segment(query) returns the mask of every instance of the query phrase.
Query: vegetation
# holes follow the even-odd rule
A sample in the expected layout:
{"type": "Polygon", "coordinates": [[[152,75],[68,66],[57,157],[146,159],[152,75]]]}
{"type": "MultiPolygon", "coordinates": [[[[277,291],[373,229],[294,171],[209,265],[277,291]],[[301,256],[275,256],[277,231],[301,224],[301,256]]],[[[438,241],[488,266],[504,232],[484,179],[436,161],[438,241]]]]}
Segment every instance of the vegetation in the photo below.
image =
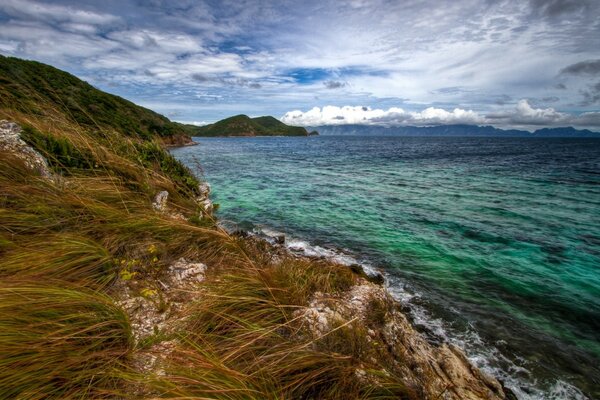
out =
{"type": "Polygon", "coordinates": [[[70,74],[50,66],[38,62],[21,60],[16,58],[0,56],[0,104],[4,107],[12,108],[25,114],[40,116],[47,115],[49,107],[56,111],[69,116],[72,121],[80,126],[102,136],[102,130],[116,131],[124,136],[149,140],[157,136],[169,144],[187,140],[187,135],[182,125],[170,121],[165,117],[145,108],[136,105],[120,97],[103,92],[70,74]]]}
{"type": "Polygon", "coordinates": [[[187,127],[189,135],[196,136],[214,137],[219,136],[308,136],[309,134],[305,128],[287,125],[273,117],[267,116],[252,118],[245,115],[236,115],[209,125],[199,127],[188,125],[187,127]]]}
{"type": "MultiPolygon", "coordinates": [[[[67,74],[39,63],[1,58],[0,117],[23,125],[22,138],[46,157],[57,178],[51,181],[28,168],[25,162],[10,152],[0,152],[0,399],[93,399],[112,398],[275,399],[417,398],[415,394],[394,371],[385,369],[390,360],[368,345],[364,326],[344,324],[321,336],[314,336],[295,313],[307,307],[317,292],[341,297],[361,278],[347,268],[329,262],[299,259],[283,254],[273,258],[273,249],[265,242],[230,235],[220,229],[211,216],[197,209],[198,180],[160,146],[179,128],[164,118],[97,90],[67,74]],[[154,298],[171,265],[182,257],[207,264],[206,281],[192,289],[194,301],[180,311],[183,323],[167,335],[159,331],[136,343],[134,325],[118,297],[125,283],[137,287],[140,298],[154,298]],[[161,370],[139,368],[140,361],[147,350],[168,342],[173,348],[161,370]],[[161,190],[169,191],[169,213],[160,213],[151,208],[154,195],[161,190]],[[374,379],[357,379],[357,371],[367,371],[374,379]]],[[[372,305],[378,309],[376,324],[386,317],[381,304],[372,305]]]]}

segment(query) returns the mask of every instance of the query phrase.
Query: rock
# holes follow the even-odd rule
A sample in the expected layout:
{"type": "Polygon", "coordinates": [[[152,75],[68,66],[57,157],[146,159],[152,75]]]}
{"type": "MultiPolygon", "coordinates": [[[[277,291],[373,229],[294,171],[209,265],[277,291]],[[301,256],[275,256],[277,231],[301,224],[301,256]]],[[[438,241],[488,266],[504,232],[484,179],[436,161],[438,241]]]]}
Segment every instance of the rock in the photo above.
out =
{"type": "Polygon", "coordinates": [[[202,263],[195,263],[189,262],[184,258],[180,258],[179,260],[170,266],[168,270],[170,283],[173,287],[184,288],[204,280],[204,274],[206,270],[206,265],[202,263]]]}
{"type": "Polygon", "coordinates": [[[277,244],[281,245],[285,244],[285,235],[281,234],[283,235],[278,235],[274,237],[274,241],[276,245],[277,244]]]}
{"type": "Polygon", "coordinates": [[[195,199],[197,204],[199,205],[202,210],[203,214],[212,214],[214,210],[213,202],[209,199],[209,195],[211,190],[210,186],[207,182],[203,182],[198,185],[198,191],[199,195],[195,199]]]}
{"type": "Polygon", "coordinates": [[[211,189],[210,184],[206,182],[201,182],[198,186],[199,199],[200,198],[206,198],[209,196],[211,189]]]}
{"type": "Polygon", "coordinates": [[[166,191],[160,191],[155,197],[152,204],[153,208],[157,211],[161,212],[165,212],[167,209],[167,204],[169,193],[166,191]]]}
{"type": "Polygon", "coordinates": [[[317,292],[307,307],[294,312],[294,317],[303,322],[315,339],[326,335],[335,327],[357,320],[361,326],[367,327],[367,337],[372,346],[388,352],[390,360],[395,360],[385,368],[403,379],[410,387],[418,388],[423,399],[468,400],[499,400],[510,399],[510,395],[505,392],[501,384],[494,378],[486,375],[471,363],[460,349],[455,346],[444,343],[440,345],[430,343],[414,329],[404,314],[400,312],[395,302],[384,287],[363,280],[343,295],[335,297],[317,292]],[[385,320],[381,326],[372,324],[369,313],[370,304],[374,301],[390,305],[385,311],[385,320]]]}
{"type": "Polygon", "coordinates": [[[50,169],[46,159],[39,153],[20,138],[21,128],[18,124],[4,120],[0,120],[0,150],[5,151],[9,151],[24,161],[28,168],[37,172],[43,177],[51,181],[55,181],[55,177],[50,169]]]}
{"type": "Polygon", "coordinates": [[[206,198],[201,202],[199,204],[205,213],[210,214],[212,213],[214,208],[213,205],[212,201],[210,199],[206,198]]]}

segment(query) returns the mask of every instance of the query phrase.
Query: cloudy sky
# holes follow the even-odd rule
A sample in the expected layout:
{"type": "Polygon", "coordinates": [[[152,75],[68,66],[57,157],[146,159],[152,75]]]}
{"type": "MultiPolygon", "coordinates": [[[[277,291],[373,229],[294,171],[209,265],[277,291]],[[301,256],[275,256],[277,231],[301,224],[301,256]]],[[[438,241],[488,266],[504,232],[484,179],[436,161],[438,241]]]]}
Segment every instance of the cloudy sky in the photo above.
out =
{"type": "Polygon", "coordinates": [[[253,116],[269,114],[291,123],[308,125],[353,123],[391,125],[420,125],[462,123],[489,124],[500,127],[578,126],[600,130],[600,0],[454,1],[322,0],[315,1],[235,0],[194,1],[190,0],[0,0],[0,53],[45,62],[70,72],[101,89],[122,96],[181,122],[204,123],[241,113],[253,116]]]}

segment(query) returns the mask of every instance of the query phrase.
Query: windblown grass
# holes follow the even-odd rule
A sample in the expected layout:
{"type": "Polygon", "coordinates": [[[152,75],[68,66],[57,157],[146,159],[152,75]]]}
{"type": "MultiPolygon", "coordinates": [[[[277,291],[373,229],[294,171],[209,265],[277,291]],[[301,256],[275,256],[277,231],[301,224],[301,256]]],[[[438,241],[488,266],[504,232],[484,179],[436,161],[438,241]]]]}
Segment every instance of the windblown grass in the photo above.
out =
{"type": "Polygon", "coordinates": [[[107,296],[79,288],[60,288],[54,285],[39,284],[17,281],[7,281],[0,283],[0,399],[67,399],[100,398],[108,396],[120,383],[114,372],[122,367],[131,348],[130,329],[126,315],[107,296]]]}
{"type": "Polygon", "coordinates": [[[332,295],[342,294],[355,283],[356,277],[345,267],[324,263],[314,263],[293,259],[285,259],[273,264],[242,270],[236,268],[215,276],[206,286],[201,299],[193,304],[188,311],[189,323],[184,333],[186,343],[191,341],[194,345],[183,352],[190,359],[196,359],[205,364],[218,363],[218,368],[211,368],[211,380],[216,385],[206,386],[206,371],[184,367],[185,363],[176,361],[171,363],[166,377],[158,381],[168,397],[195,398],[272,398],[321,399],[398,398],[412,399],[416,396],[401,380],[386,371],[376,362],[365,361],[366,332],[357,324],[340,326],[317,338],[310,335],[296,311],[302,310],[316,292],[326,292],[332,295]],[[358,370],[367,371],[377,379],[361,380],[357,374],[358,370]],[[241,378],[246,386],[238,386],[240,391],[231,392],[228,387],[241,378]]]}

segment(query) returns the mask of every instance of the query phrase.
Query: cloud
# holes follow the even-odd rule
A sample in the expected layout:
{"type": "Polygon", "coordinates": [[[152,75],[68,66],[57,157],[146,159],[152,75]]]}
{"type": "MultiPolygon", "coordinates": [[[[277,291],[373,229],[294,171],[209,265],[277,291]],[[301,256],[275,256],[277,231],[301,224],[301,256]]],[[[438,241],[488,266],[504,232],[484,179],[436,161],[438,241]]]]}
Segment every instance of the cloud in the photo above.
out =
{"type": "Polygon", "coordinates": [[[0,4],[0,10],[10,15],[14,16],[46,22],[54,22],[69,21],[80,24],[103,25],[118,22],[120,17],[107,13],[97,12],[76,7],[51,4],[26,0],[3,0],[0,4]]]}
{"type": "Polygon", "coordinates": [[[552,125],[556,123],[567,119],[569,114],[562,113],[557,111],[553,108],[533,108],[526,99],[522,99],[517,104],[514,112],[510,113],[509,118],[509,123],[516,125],[552,125]]]}
{"type": "Polygon", "coordinates": [[[380,109],[374,109],[364,106],[349,106],[339,107],[335,106],[315,107],[305,112],[297,110],[287,112],[281,117],[282,122],[293,125],[308,126],[358,124],[363,125],[400,126],[426,126],[459,124],[482,125],[492,125],[500,127],[516,127],[528,129],[532,127],[549,126],[562,126],[569,125],[589,127],[600,126],[600,112],[592,112],[574,115],[557,111],[553,108],[533,108],[526,99],[522,99],[515,105],[502,111],[482,115],[474,111],[457,108],[450,111],[439,108],[429,107],[419,112],[406,111],[401,108],[393,107],[386,110],[380,109]]]}
{"type": "Polygon", "coordinates": [[[258,82],[252,81],[248,79],[244,78],[229,78],[216,75],[209,76],[199,73],[193,73],[191,76],[192,79],[197,82],[206,85],[215,84],[218,86],[222,85],[231,86],[245,87],[253,89],[259,89],[263,86],[258,82]]]}
{"type": "Polygon", "coordinates": [[[327,89],[337,89],[346,86],[346,83],[344,82],[329,80],[330,81],[325,81],[324,84],[327,89]]]}
{"type": "Polygon", "coordinates": [[[470,110],[456,109],[452,111],[431,107],[425,109],[420,112],[409,112],[401,108],[393,107],[386,110],[380,109],[374,109],[364,106],[346,106],[342,107],[332,106],[326,106],[322,108],[315,107],[305,112],[297,110],[287,112],[281,119],[284,123],[306,126],[352,124],[392,126],[411,125],[421,126],[447,124],[477,124],[483,121],[482,117],[470,110]]]}
{"type": "Polygon", "coordinates": [[[591,85],[588,89],[580,91],[583,96],[583,101],[581,102],[582,106],[588,106],[596,104],[600,104],[600,82],[595,83],[597,84],[591,85]]]}
{"type": "Polygon", "coordinates": [[[600,74],[600,58],[595,60],[588,60],[579,62],[568,66],[560,70],[560,74],[577,75],[596,75],[600,74]]]}
{"type": "MultiPolygon", "coordinates": [[[[0,0],[0,53],[49,63],[88,80],[94,85],[137,102],[158,104],[157,112],[169,112],[168,102],[188,105],[179,118],[190,121],[214,121],[225,112],[280,115],[291,109],[308,110],[318,105],[370,105],[384,112],[380,117],[360,114],[372,123],[433,123],[487,121],[485,115],[505,112],[516,115],[515,102],[526,97],[532,109],[543,109],[550,104],[558,111],[583,112],[598,104],[592,83],[597,81],[599,0],[531,0],[525,4],[517,2],[447,2],[442,5],[437,1],[401,2],[386,0],[355,0],[343,4],[333,0],[280,1],[136,0],[105,1],[47,0],[0,0]]],[[[345,114],[334,114],[331,119],[343,124],[355,117],[345,114]]],[[[506,123],[509,117],[492,122],[506,123]]]]}
{"type": "Polygon", "coordinates": [[[557,17],[566,14],[570,14],[583,11],[588,8],[589,1],[585,0],[531,0],[530,4],[534,12],[541,14],[548,17],[557,17]]]}

